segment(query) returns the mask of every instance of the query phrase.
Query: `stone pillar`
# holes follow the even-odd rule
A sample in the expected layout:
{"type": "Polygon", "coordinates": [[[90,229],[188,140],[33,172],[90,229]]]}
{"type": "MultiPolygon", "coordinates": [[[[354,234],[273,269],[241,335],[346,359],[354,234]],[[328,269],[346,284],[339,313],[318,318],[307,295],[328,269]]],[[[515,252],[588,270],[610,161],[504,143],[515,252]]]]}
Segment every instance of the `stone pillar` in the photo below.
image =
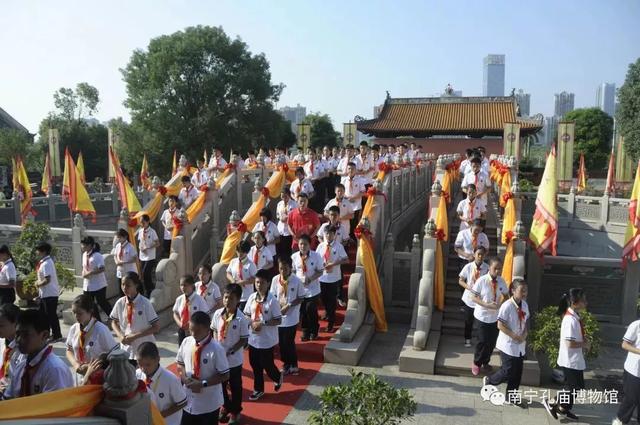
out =
{"type": "Polygon", "coordinates": [[[557,177],[559,184],[559,188],[562,190],[568,191],[573,183],[573,156],[575,132],[575,122],[560,122],[558,125],[557,160],[557,177]]]}
{"type": "Polygon", "coordinates": [[[385,244],[383,273],[384,277],[381,283],[382,285],[383,298],[386,306],[392,306],[392,292],[394,281],[393,271],[394,253],[394,239],[392,233],[388,233],[386,237],[385,244]]]}
{"type": "Polygon", "coordinates": [[[112,197],[111,195],[112,203],[112,211],[114,216],[117,216],[119,212],[119,199],[118,190],[115,183],[112,183],[111,187],[111,191],[112,197]]]}
{"type": "Polygon", "coordinates": [[[82,262],[82,256],[81,239],[83,238],[85,230],[83,220],[80,214],[75,214],[72,225],[72,251],[75,274],[75,276],[82,276],[83,267],[82,262]]]}
{"type": "Polygon", "coordinates": [[[14,190],[12,198],[13,202],[14,212],[14,223],[17,225],[21,225],[22,221],[21,214],[21,207],[20,196],[19,192],[14,190]]]}
{"type": "Polygon", "coordinates": [[[421,242],[420,238],[418,234],[414,234],[412,242],[411,255],[410,287],[410,299],[413,303],[413,301],[417,295],[418,285],[420,277],[421,265],[421,242]]]}
{"type": "Polygon", "coordinates": [[[188,220],[186,212],[184,208],[181,208],[178,213],[178,217],[183,223],[181,231],[179,236],[183,236],[184,244],[183,255],[179,257],[183,265],[183,269],[188,273],[193,273],[193,258],[191,238],[193,233],[193,226],[188,220]]]}
{"type": "Polygon", "coordinates": [[[51,187],[48,194],[47,195],[47,202],[49,214],[49,222],[55,222],[56,220],[56,209],[55,207],[56,195],[53,194],[53,187],[51,187]]]}
{"type": "MultiPolygon", "coordinates": [[[[262,181],[260,177],[256,177],[254,181],[254,190],[252,193],[252,202],[256,202],[259,198],[261,194],[261,189],[263,188],[262,181]]],[[[265,206],[267,205],[270,200],[269,197],[266,201],[265,206]]]]}
{"type": "Polygon", "coordinates": [[[438,208],[441,195],[442,197],[442,187],[439,180],[435,180],[432,186],[431,191],[431,195],[429,199],[429,218],[435,220],[436,218],[438,208]]]}
{"type": "Polygon", "coordinates": [[[532,313],[539,311],[541,308],[540,301],[543,271],[544,267],[534,249],[528,247],[524,249],[529,249],[528,257],[526,263],[528,290],[527,302],[532,313]]]}
{"type": "Polygon", "coordinates": [[[520,158],[520,124],[515,122],[504,122],[503,145],[503,154],[506,155],[515,157],[518,161],[520,158]]]}
{"type": "Polygon", "coordinates": [[[640,279],[640,262],[636,261],[628,262],[626,268],[624,276],[622,297],[623,301],[621,316],[621,324],[626,325],[637,319],[637,302],[640,279]]]}
{"type": "Polygon", "coordinates": [[[526,261],[527,239],[526,229],[522,222],[518,220],[513,230],[514,234],[513,245],[513,251],[514,257],[512,279],[519,278],[524,279],[526,274],[526,261]]]}

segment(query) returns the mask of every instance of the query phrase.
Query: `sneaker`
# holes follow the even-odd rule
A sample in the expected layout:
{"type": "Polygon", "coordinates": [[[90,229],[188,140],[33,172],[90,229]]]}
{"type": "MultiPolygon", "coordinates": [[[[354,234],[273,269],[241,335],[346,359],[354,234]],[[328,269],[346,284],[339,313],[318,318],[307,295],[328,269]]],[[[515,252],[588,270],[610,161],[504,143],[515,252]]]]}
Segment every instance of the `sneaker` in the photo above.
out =
{"type": "Polygon", "coordinates": [[[238,413],[239,414],[230,414],[230,418],[229,425],[239,425],[240,423],[240,416],[242,416],[238,413]]]}
{"type": "Polygon", "coordinates": [[[289,370],[289,374],[296,376],[300,374],[299,369],[298,367],[290,367],[289,370]]]}
{"type": "Polygon", "coordinates": [[[301,338],[301,340],[302,342],[309,341],[310,338],[309,335],[305,335],[303,334],[301,338]]]}
{"type": "Polygon", "coordinates": [[[264,392],[262,391],[253,391],[249,398],[250,401],[256,401],[260,399],[264,394],[264,392]]]}
{"type": "Polygon", "coordinates": [[[619,419],[617,417],[612,421],[612,425],[623,425],[623,422],[619,419]]]}
{"type": "Polygon", "coordinates": [[[221,409],[219,415],[218,422],[221,423],[227,423],[230,421],[230,417],[228,413],[223,409],[221,409]]]}
{"type": "Polygon", "coordinates": [[[280,371],[280,372],[282,375],[286,375],[291,373],[291,367],[287,365],[285,365],[280,371]]]}
{"type": "Polygon", "coordinates": [[[339,306],[343,308],[347,306],[346,302],[341,299],[338,299],[337,301],[339,306]]]}
{"type": "Polygon", "coordinates": [[[489,376],[484,376],[482,379],[482,383],[483,387],[488,385],[490,384],[489,380],[489,376]]]}
{"type": "Polygon", "coordinates": [[[274,391],[277,392],[279,391],[283,383],[284,377],[284,373],[283,375],[281,372],[279,381],[274,385],[274,391]]]}
{"type": "Polygon", "coordinates": [[[548,414],[552,417],[557,420],[559,418],[558,417],[555,405],[552,405],[548,399],[543,397],[542,402],[542,403],[548,414]]]}
{"type": "Polygon", "coordinates": [[[471,347],[471,340],[469,339],[465,339],[464,346],[465,347],[467,348],[471,347]]]}
{"type": "Polygon", "coordinates": [[[474,363],[473,365],[472,363],[471,371],[474,376],[476,376],[478,375],[480,371],[480,367],[478,366],[474,363]]]}
{"type": "Polygon", "coordinates": [[[309,338],[310,340],[314,341],[318,339],[318,335],[316,334],[311,334],[309,338]]]}

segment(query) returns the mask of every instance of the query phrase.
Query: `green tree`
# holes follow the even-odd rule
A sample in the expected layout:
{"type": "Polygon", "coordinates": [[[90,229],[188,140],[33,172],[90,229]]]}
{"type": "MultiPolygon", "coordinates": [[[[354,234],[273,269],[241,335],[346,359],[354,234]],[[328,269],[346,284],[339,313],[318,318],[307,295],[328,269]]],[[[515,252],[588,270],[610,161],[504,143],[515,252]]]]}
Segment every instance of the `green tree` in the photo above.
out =
{"type": "Polygon", "coordinates": [[[99,92],[95,87],[85,82],[77,84],[75,91],[70,88],[61,88],[54,93],[54,104],[58,111],[58,116],[69,122],[91,116],[97,111],[97,106],[99,102],[99,92]]]}
{"type": "Polygon", "coordinates": [[[606,167],[609,155],[613,131],[613,119],[598,108],[583,108],[574,110],[564,115],[564,120],[569,121],[575,121],[575,133],[574,162],[577,166],[579,162],[579,156],[581,152],[585,154],[585,164],[588,170],[601,169],[606,167]]]}
{"type": "Polygon", "coordinates": [[[314,113],[310,113],[305,117],[304,122],[311,125],[311,147],[321,147],[327,145],[331,147],[338,146],[340,134],[335,131],[330,117],[326,114],[314,113]]]}
{"type": "Polygon", "coordinates": [[[210,150],[213,144],[228,152],[232,148],[241,150],[282,145],[291,140],[291,132],[282,117],[272,109],[284,88],[283,84],[272,84],[269,64],[264,54],[252,54],[245,43],[238,38],[232,39],[219,27],[197,26],[152,39],[146,50],[135,50],[125,68],[121,70],[127,89],[126,105],[131,111],[133,127],[144,135],[132,141],[126,140],[128,148],[134,143],[141,145],[135,149],[147,153],[151,168],[169,173],[174,149],[192,159],[202,154],[204,147],[210,150]]]}
{"type": "Polygon", "coordinates": [[[32,145],[33,145],[31,137],[28,133],[15,129],[0,129],[0,165],[10,166],[12,158],[20,156],[26,160],[30,151],[32,145]]]}
{"type": "Polygon", "coordinates": [[[618,96],[619,104],[616,111],[616,118],[618,131],[625,139],[625,146],[628,152],[636,162],[640,157],[640,58],[634,63],[630,64],[624,83],[618,91],[618,96]]]}

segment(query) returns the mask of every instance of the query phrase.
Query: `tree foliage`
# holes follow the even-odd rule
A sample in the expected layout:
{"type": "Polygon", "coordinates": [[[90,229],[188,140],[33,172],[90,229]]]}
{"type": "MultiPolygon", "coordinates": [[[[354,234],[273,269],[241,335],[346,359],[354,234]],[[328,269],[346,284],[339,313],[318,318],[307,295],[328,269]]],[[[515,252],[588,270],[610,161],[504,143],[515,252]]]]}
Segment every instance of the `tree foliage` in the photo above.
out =
{"type": "Polygon", "coordinates": [[[339,140],[339,133],[335,131],[330,117],[326,114],[314,113],[310,113],[305,117],[304,122],[311,125],[311,147],[322,147],[326,145],[331,147],[338,146],[339,140]]]}
{"type": "Polygon", "coordinates": [[[587,170],[592,169],[601,169],[606,167],[611,148],[610,149],[613,131],[613,119],[607,114],[598,108],[583,108],[571,111],[564,116],[564,120],[569,121],[575,121],[575,133],[574,162],[577,166],[579,162],[579,156],[581,152],[585,154],[585,163],[587,170]]]}
{"type": "MultiPolygon", "coordinates": [[[[204,149],[215,145],[227,152],[232,148],[243,150],[282,145],[292,140],[290,127],[273,108],[283,89],[283,84],[272,84],[268,61],[263,54],[252,54],[245,43],[238,38],[231,40],[220,27],[197,26],[152,39],[146,50],[135,50],[125,68],[121,70],[127,89],[126,105],[131,111],[133,129],[136,135],[130,140],[124,135],[126,146],[138,152],[146,152],[152,169],[169,173],[173,149],[192,159],[201,156],[204,149]]],[[[137,166],[142,161],[139,155],[137,166]]]]}
{"type": "Polygon", "coordinates": [[[95,87],[85,82],[78,83],[75,90],[63,87],[54,93],[54,104],[58,111],[57,115],[67,121],[80,120],[85,117],[93,115],[97,110],[97,106],[99,102],[99,92],[95,87]]]}
{"type": "Polygon", "coordinates": [[[15,129],[4,129],[0,129],[0,164],[7,166],[11,164],[11,158],[19,156],[26,160],[31,148],[33,145],[31,137],[28,133],[15,129]]]}
{"type": "Polygon", "coordinates": [[[625,146],[628,152],[635,161],[640,160],[640,57],[636,62],[630,65],[624,83],[618,91],[618,96],[619,104],[616,110],[616,118],[618,131],[625,139],[625,146]]]}

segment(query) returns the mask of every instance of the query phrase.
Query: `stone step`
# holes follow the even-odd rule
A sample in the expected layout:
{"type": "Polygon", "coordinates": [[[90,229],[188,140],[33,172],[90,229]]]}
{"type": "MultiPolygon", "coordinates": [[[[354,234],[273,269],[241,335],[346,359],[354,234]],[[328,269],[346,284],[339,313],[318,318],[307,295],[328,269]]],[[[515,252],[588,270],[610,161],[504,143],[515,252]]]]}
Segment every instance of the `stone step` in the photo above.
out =
{"type": "MultiPolygon", "coordinates": [[[[455,376],[472,376],[471,369],[476,340],[472,340],[472,347],[464,347],[464,341],[458,335],[448,335],[443,333],[440,337],[438,349],[436,356],[435,369],[436,374],[455,376]]],[[[490,363],[496,370],[500,365],[499,351],[495,350],[491,357],[490,363]]]]}

